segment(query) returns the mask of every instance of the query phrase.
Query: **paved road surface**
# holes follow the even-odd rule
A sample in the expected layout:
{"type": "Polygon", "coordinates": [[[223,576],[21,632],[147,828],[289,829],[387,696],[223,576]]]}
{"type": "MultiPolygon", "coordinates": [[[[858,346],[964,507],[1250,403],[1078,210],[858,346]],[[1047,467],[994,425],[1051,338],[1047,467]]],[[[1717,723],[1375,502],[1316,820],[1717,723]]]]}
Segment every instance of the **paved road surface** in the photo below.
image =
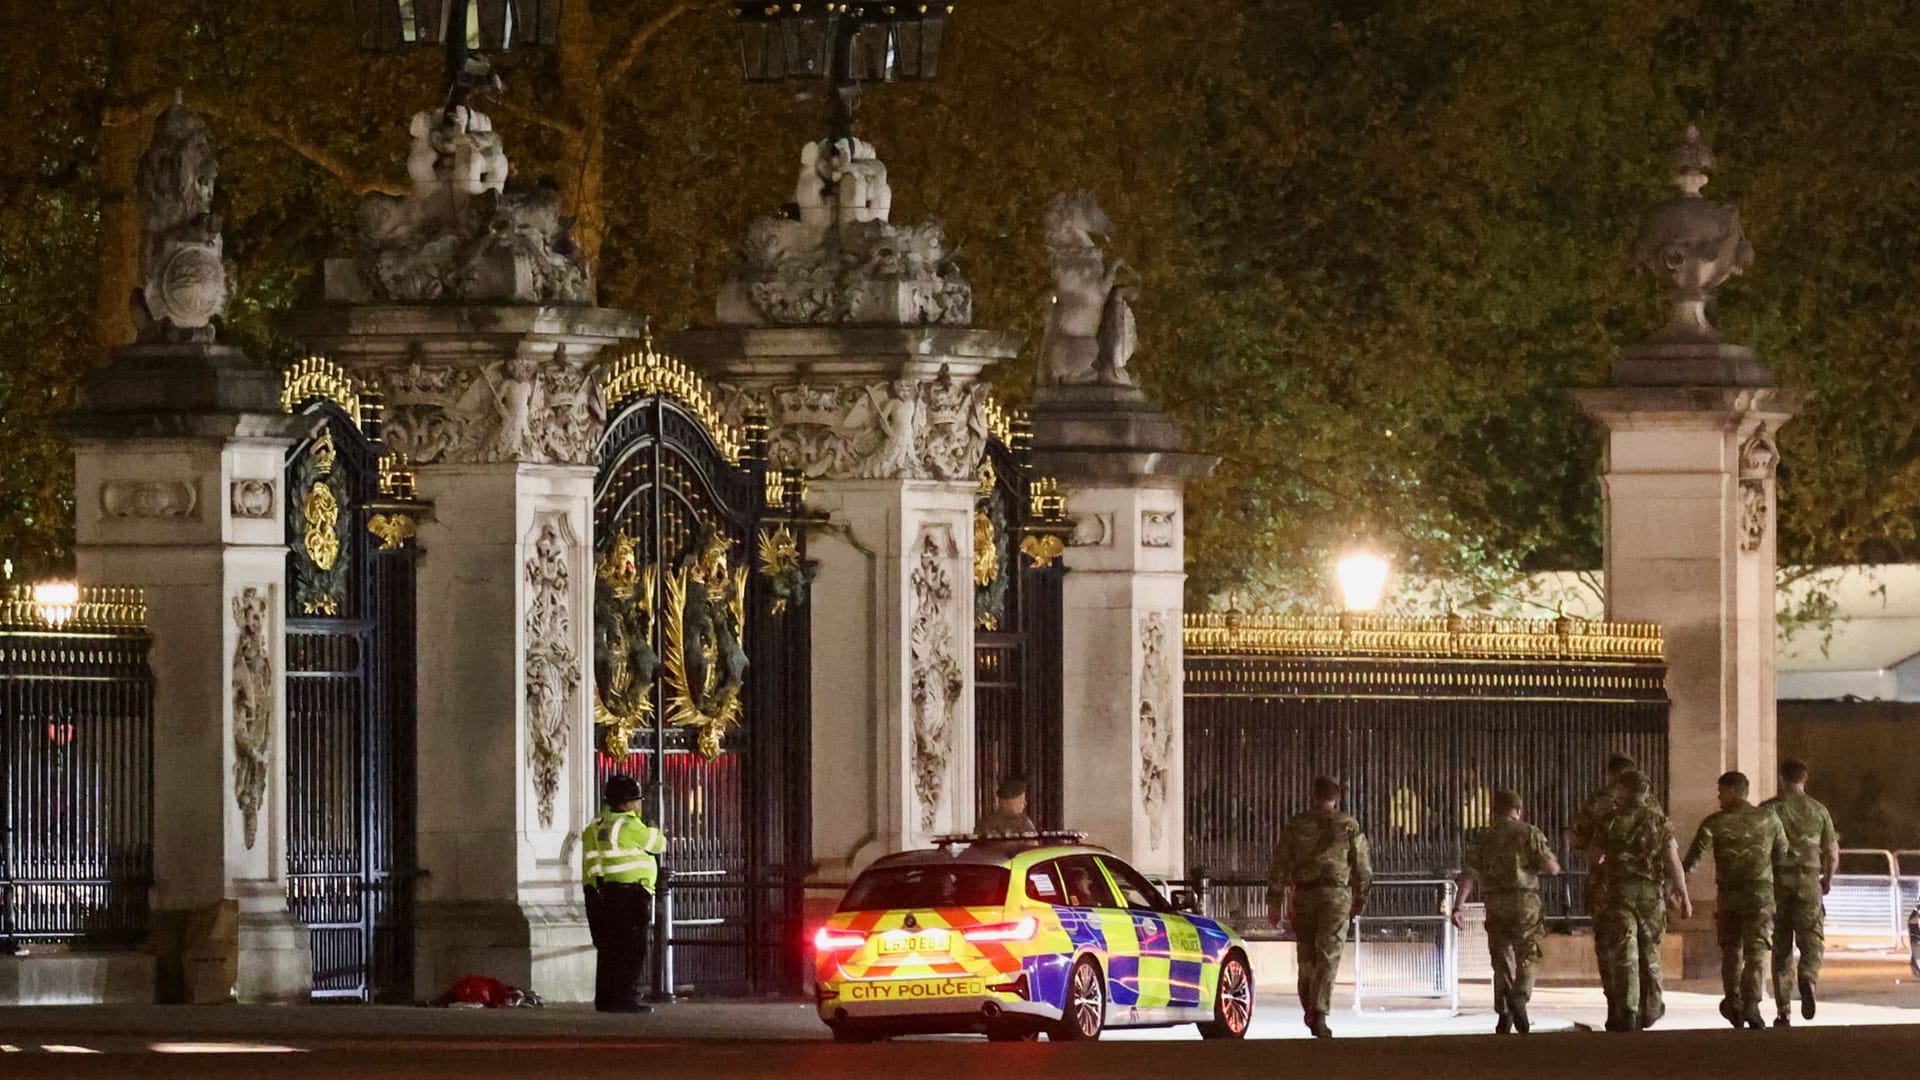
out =
{"type": "Polygon", "coordinates": [[[344,1006],[295,1008],[188,1007],[0,1009],[0,1078],[189,1078],[193,1080],[347,1077],[484,1079],[494,1077],[663,1078],[856,1077],[862,1080],[1050,1076],[1127,1080],[1132,1077],[1287,1077],[1446,1080],[1453,1077],[1711,1077],[1715,1080],[1771,1080],[1776,1077],[1920,1077],[1920,989],[1902,966],[1858,962],[1830,969],[1829,999],[1816,1023],[1787,1031],[1735,1032],[1723,1027],[1710,984],[1688,983],[1669,994],[1670,1014],[1659,1030],[1631,1037],[1592,1032],[1604,1009],[1597,991],[1587,987],[1549,987],[1538,992],[1534,1010],[1544,1032],[1523,1039],[1491,1037],[1485,986],[1469,987],[1461,1016],[1402,1010],[1358,1016],[1343,1008],[1333,1018],[1339,1038],[1328,1044],[1304,1040],[1291,1001],[1263,993],[1252,1039],[1243,1044],[1200,1043],[1192,1029],[1116,1034],[1102,1045],[989,1045],[978,1039],[903,1040],[872,1047],[833,1047],[806,1005],[781,1002],[685,1004],[645,1017],[601,1017],[575,1007],[497,1012],[344,1006]]]}

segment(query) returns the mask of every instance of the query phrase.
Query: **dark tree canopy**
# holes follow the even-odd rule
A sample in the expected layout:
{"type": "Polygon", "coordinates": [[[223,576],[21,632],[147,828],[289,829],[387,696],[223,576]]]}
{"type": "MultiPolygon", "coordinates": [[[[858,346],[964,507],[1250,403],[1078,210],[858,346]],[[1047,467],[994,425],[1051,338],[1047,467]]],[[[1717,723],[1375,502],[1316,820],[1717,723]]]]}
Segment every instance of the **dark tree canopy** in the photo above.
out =
{"type": "MultiPolygon", "coordinates": [[[[1366,528],[1410,571],[1498,586],[1522,571],[1598,564],[1598,442],[1564,390],[1601,381],[1614,351],[1657,325],[1657,287],[1630,274],[1626,254],[1638,210],[1664,195],[1665,153],[1690,119],[1699,122],[1722,162],[1708,194],[1739,203],[1759,261],[1725,290],[1716,323],[1819,397],[1783,434],[1782,559],[1800,564],[1903,557],[1915,545],[1920,469],[1912,353],[1920,328],[1912,293],[1920,155],[1907,120],[1920,104],[1920,28],[1909,3],[1815,5],[1789,0],[1594,0],[1552,5],[1461,0],[976,0],[955,14],[941,81],[876,89],[861,105],[860,129],[889,163],[900,215],[940,214],[961,246],[981,323],[1037,334],[1049,282],[1038,222],[1055,191],[1093,187],[1117,224],[1119,253],[1143,273],[1138,367],[1151,391],[1222,465],[1189,493],[1189,568],[1197,595],[1239,585],[1270,601],[1318,603],[1330,554],[1366,528]]],[[[275,319],[316,296],[318,260],[340,247],[358,194],[401,182],[407,115],[433,99],[438,57],[356,53],[338,0],[259,5],[176,0],[7,0],[0,58],[14,90],[0,129],[0,550],[28,572],[59,565],[71,531],[70,461],[50,429],[86,369],[129,334],[125,310],[138,224],[127,198],[152,116],[178,87],[209,118],[222,159],[220,206],[240,289],[225,334],[271,365],[292,354],[275,319]]],[[[569,0],[561,47],[503,57],[508,94],[490,108],[520,176],[553,178],[582,217],[582,238],[599,259],[602,299],[674,325],[703,321],[748,220],[785,200],[799,143],[820,128],[821,102],[738,80],[728,5],[718,0],[569,0]]],[[[995,376],[1010,400],[1024,394],[1031,360],[995,376]]]]}

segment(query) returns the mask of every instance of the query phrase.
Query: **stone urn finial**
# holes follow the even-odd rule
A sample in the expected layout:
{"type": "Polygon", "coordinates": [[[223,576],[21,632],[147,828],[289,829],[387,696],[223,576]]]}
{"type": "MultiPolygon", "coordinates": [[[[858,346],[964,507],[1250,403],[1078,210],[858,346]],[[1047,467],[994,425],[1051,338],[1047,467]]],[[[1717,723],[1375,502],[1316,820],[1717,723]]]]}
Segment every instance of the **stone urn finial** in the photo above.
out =
{"type": "Polygon", "coordinates": [[[1644,212],[1632,254],[1636,265],[1674,280],[1669,322],[1648,341],[1657,345],[1718,345],[1722,339],[1706,317],[1706,306],[1719,286],[1751,266],[1754,251],[1742,232],[1737,208],[1705,199],[1701,193],[1715,164],[1714,155],[1695,126],[1689,125],[1682,141],[1669,156],[1676,170],[1672,180],[1680,193],[1644,212]]]}

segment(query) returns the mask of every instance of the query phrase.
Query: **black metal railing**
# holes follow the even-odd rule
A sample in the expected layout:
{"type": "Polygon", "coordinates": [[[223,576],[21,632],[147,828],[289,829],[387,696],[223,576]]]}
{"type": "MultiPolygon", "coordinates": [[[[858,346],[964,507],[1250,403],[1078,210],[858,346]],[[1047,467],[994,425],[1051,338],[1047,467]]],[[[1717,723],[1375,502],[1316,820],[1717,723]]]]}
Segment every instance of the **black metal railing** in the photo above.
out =
{"type": "MultiPolygon", "coordinates": [[[[1490,823],[1493,791],[1512,788],[1526,803],[1526,819],[1543,829],[1568,874],[1542,887],[1549,925],[1566,926],[1584,919],[1583,858],[1572,850],[1568,832],[1584,797],[1600,783],[1609,754],[1627,752],[1664,788],[1667,766],[1667,709],[1663,663],[1655,656],[1586,657],[1324,654],[1345,646],[1341,630],[1274,633],[1258,647],[1229,647],[1191,632],[1186,657],[1185,732],[1186,865],[1211,868],[1221,881],[1253,880],[1265,875],[1273,844],[1288,817],[1306,808],[1314,776],[1331,775],[1346,784],[1346,805],[1370,838],[1374,868],[1383,877],[1428,877],[1453,873],[1477,833],[1490,823]],[[1322,653],[1282,651],[1297,641],[1322,653]]],[[[1264,913],[1264,896],[1223,895],[1231,910],[1264,913]]],[[[1641,650],[1643,638],[1623,638],[1622,653],[1641,650]]]]}
{"type": "Polygon", "coordinates": [[[30,590],[15,587],[0,596],[0,782],[5,783],[4,821],[0,836],[0,952],[17,952],[23,943],[55,941],[110,947],[136,946],[147,934],[152,871],[152,769],[153,679],[147,662],[151,641],[144,627],[144,603],[137,589],[84,589],[71,602],[36,602],[30,590]]]}

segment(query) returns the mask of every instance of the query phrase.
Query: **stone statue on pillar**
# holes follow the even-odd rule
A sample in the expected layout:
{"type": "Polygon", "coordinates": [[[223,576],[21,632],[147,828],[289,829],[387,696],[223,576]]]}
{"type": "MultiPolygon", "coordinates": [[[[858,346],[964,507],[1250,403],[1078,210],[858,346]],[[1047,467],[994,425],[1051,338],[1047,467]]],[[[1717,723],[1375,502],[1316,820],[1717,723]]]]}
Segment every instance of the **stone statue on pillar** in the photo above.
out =
{"type": "Polygon", "coordinates": [[[355,303],[452,301],[505,303],[590,304],[594,298],[589,268],[571,236],[572,219],[562,214],[559,192],[549,186],[509,186],[510,163],[488,116],[464,104],[417,112],[410,122],[411,147],[406,162],[412,189],[405,195],[368,194],[357,213],[354,255],[326,262],[326,295],[330,301],[355,303]]]}
{"type": "Polygon", "coordinates": [[[890,223],[892,192],[887,170],[871,143],[852,137],[809,142],[802,147],[793,200],[779,216],[761,217],[751,224],[732,279],[722,288],[716,309],[719,323],[732,326],[801,325],[909,325],[968,326],[972,319],[972,290],[955,264],[942,224],[934,218],[913,226],[890,223]]]}
{"type": "Polygon", "coordinates": [[[1039,374],[1040,385],[1095,385],[1131,387],[1138,384],[1126,366],[1136,347],[1135,323],[1130,304],[1138,290],[1115,284],[1126,264],[1118,258],[1109,261],[1096,239],[1107,240],[1114,228],[1091,191],[1083,190],[1055,197],[1046,217],[1046,234],[1056,285],[1049,309],[1039,374]]]}
{"type": "Polygon", "coordinates": [[[211,207],[219,167],[203,120],[177,99],[156,118],[152,139],[138,166],[137,185],[142,222],[141,265],[143,284],[132,299],[138,341],[144,343],[208,343],[214,340],[213,318],[224,314],[229,296],[220,220],[211,207]]]}

